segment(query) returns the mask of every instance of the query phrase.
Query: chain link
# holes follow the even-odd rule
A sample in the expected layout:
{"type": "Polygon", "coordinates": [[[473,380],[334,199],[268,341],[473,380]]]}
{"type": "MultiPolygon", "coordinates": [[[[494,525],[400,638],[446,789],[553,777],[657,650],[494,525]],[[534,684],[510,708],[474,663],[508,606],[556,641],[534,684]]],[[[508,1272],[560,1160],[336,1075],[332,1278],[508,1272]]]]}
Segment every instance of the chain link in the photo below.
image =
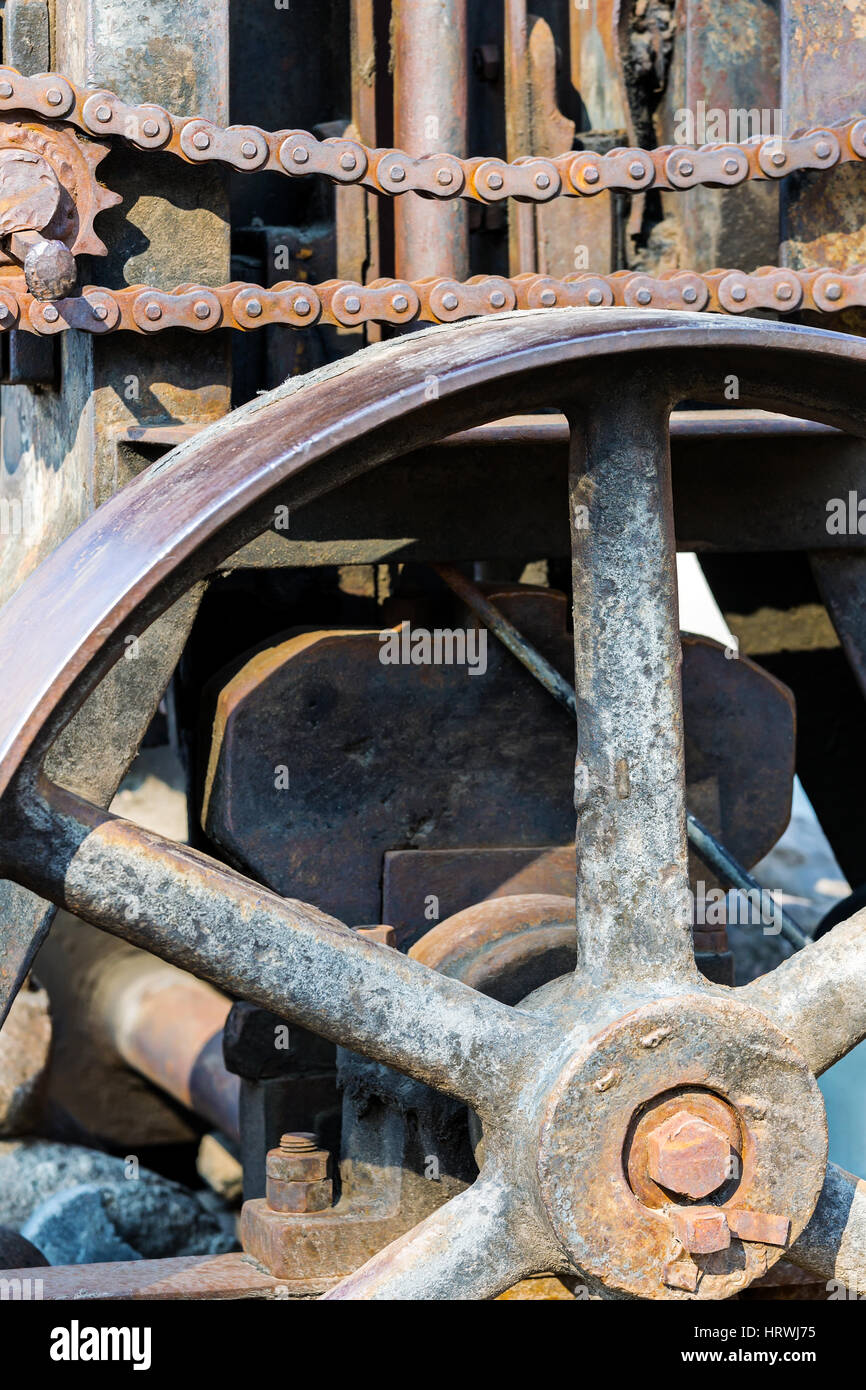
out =
{"type": "Polygon", "coordinates": [[[174,326],[204,333],[220,327],[251,331],[274,323],[302,329],[321,323],[350,329],[372,322],[401,326],[417,321],[438,324],[519,309],[545,309],[567,306],[640,308],[744,314],[757,310],[834,312],[866,304],[866,267],[843,273],[827,268],[803,271],[765,266],[752,273],[722,269],[706,272],[678,271],[655,277],[631,270],[608,275],[579,273],[560,279],[531,272],[509,279],[479,275],[464,283],[441,276],[412,282],[384,278],[368,285],[336,280],[317,285],[287,281],[269,288],[238,281],[217,288],[187,285],[168,291],[141,285],[118,290],[89,286],[77,297],[48,302],[35,300],[20,279],[0,281],[0,331],[15,328],[47,336],[73,328],[97,334],[120,330],[151,334],[174,326]]]}
{"type": "Polygon", "coordinates": [[[221,126],[199,117],[179,117],[152,103],[129,104],[112,92],[83,90],[59,74],[24,76],[11,67],[0,67],[0,112],[27,112],[37,116],[68,121],[92,137],[120,136],[141,150],[169,150],[190,163],[222,162],[238,170],[272,170],[296,177],[317,173],[338,184],[357,184],[391,196],[413,192],[444,200],[463,198],[491,204],[510,197],[541,204],[558,196],[589,197],[607,190],[638,192],[648,189],[686,189],[700,184],[732,186],[754,179],[779,179],[796,170],[819,170],[866,158],[866,119],[855,117],[834,126],[797,131],[789,137],[757,137],[738,143],[662,147],[658,149],[618,148],[603,154],[572,151],[551,159],[526,156],[509,163],[496,158],[458,158],[450,154],[432,154],[414,158],[396,149],[372,149],[347,138],[320,139],[302,130],[266,131],[254,126],[221,126]]]}

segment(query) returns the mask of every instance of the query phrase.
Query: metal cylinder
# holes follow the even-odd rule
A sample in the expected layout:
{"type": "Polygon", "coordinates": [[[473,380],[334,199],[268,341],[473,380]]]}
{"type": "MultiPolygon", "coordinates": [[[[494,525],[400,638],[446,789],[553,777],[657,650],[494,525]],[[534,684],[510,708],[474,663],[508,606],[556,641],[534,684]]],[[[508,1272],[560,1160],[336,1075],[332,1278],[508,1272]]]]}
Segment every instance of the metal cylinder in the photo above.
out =
{"type": "Polygon", "coordinates": [[[222,1051],[222,1031],[232,1002],[208,985],[161,962],[146,958],[125,963],[122,980],[114,977],[111,991],[104,995],[107,1027],[113,1043],[128,1065],[233,1139],[239,1137],[239,1078],[226,1071],[222,1051]]]}
{"type": "MultiPolygon", "coordinates": [[[[394,0],[392,14],[392,49],[394,92],[394,145],[413,156],[445,151],[460,156],[466,156],[467,112],[466,0],[394,0]]],[[[422,198],[410,193],[395,200],[395,260],[397,277],[409,279],[438,274],[464,280],[469,273],[467,204],[459,199],[443,201],[422,198]]]]}

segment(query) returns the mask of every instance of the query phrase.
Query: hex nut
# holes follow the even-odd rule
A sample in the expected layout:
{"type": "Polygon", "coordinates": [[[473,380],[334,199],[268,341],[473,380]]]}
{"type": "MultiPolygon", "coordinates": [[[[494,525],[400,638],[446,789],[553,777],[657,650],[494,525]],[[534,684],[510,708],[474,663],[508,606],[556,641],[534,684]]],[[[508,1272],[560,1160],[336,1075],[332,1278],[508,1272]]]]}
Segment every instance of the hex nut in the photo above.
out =
{"type": "Polygon", "coordinates": [[[654,1181],[669,1191],[696,1199],[704,1198],[724,1184],[730,1175],[729,1166],[731,1147],[727,1136],[714,1126],[698,1116],[682,1109],[647,1135],[647,1157],[649,1174],[654,1181]]]}
{"type": "Polygon", "coordinates": [[[272,1211],[293,1214],[309,1213],[326,1210],[331,1207],[333,1199],[333,1190],[331,1178],[326,1178],[315,1181],[284,1181],[268,1175],[266,1185],[267,1204],[272,1211]]]}
{"type": "Polygon", "coordinates": [[[673,1207],[667,1212],[675,1234],[685,1250],[692,1254],[709,1254],[730,1247],[731,1236],[724,1210],[709,1205],[688,1207],[673,1207]]]}
{"type": "Polygon", "coordinates": [[[303,1183],[320,1181],[328,1176],[329,1156],[328,1150],[316,1149],[309,1152],[287,1152],[281,1148],[275,1148],[268,1152],[266,1160],[266,1175],[268,1179],[284,1182],[299,1182],[303,1183]]]}

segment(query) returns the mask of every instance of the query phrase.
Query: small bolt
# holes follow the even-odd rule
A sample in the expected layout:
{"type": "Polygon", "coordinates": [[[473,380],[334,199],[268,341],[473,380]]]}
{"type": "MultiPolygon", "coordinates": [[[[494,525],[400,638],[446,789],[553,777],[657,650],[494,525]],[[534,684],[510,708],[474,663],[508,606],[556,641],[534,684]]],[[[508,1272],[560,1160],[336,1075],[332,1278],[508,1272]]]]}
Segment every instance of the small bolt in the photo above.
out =
{"type": "Polygon", "coordinates": [[[400,165],[394,165],[390,171],[390,177],[393,182],[402,183],[406,178],[406,171],[404,167],[400,165]]]}
{"type": "Polygon", "coordinates": [[[107,105],[103,104],[96,109],[95,115],[97,120],[103,123],[110,121],[112,114],[111,108],[107,105]]]}
{"type": "Polygon", "coordinates": [[[247,315],[254,318],[260,317],[263,312],[263,307],[260,301],[254,297],[246,301],[245,307],[247,315]]]}
{"type": "Polygon", "coordinates": [[[211,316],[212,310],[210,305],[203,301],[199,301],[194,306],[194,314],[197,319],[201,320],[205,320],[211,316]]]}
{"type": "Polygon", "coordinates": [[[244,141],[241,147],[241,152],[244,157],[248,159],[251,159],[255,157],[258,151],[257,145],[252,141],[244,141]]]}
{"type": "Polygon", "coordinates": [[[825,288],[824,293],[826,298],[831,301],[838,301],[842,296],[842,286],[836,282],[833,282],[825,288]]]}
{"type": "Polygon", "coordinates": [[[737,160],[733,158],[729,158],[724,163],[723,168],[726,173],[730,175],[733,175],[737,173],[739,169],[739,165],[737,160]]]}
{"type": "Polygon", "coordinates": [[[550,186],[551,181],[549,175],[542,171],[537,174],[535,178],[535,184],[539,189],[544,190],[550,186]]]}
{"type": "Polygon", "coordinates": [[[638,290],[636,294],[636,299],[639,304],[646,305],[650,303],[652,299],[652,295],[650,290],[644,287],[638,290]]]}
{"type": "Polygon", "coordinates": [[[108,315],[108,310],[104,304],[93,304],[91,307],[91,311],[94,318],[99,321],[105,321],[108,315]]]}
{"type": "Polygon", "coordinates": [[[205,150],[209,148],[211,142],[209,137],[204,130],[199,130],[193,135],[192,142],[195,148],[199,150],[205,150]]]}
{"type": "Polygon", "coordinates": [[[342,154],[339,162],[342,169],[349,171],[354,170],[357,165],[357,159],[355,154],[351,151],[347,151],[342,154]]]}
{"type": "Polygon", "coordinates": [[[309,151],[304,146],[299,146],[292,149],[291,156],[294,163],[303,164],[309,161],[310,155],[309,151]]]}
{"type": "Polygon", "coordinates": [[[821,159],[827,159],[832,153],[832,146],[825,140],[819,140],[814,147],[816,156],[821,159]]]}
{"type": "Polygon", "coordinates": [[[155,322],[161,318],[163,312],[161,306],[157,303],[152,301],[147,304],[145,310],[145,314],[148,319],[155,322]]]}
{"type": "Polygon", "coordinates": [[[305,296],[299,296],[293,302],[293,309],[296,314],[303,317],[309,314],[312,309],[312,304],[305,296]]]}
{"type": "Polygon", "coordinates": [[[743,302],[747,296],[747,292],[744,286],[737,284],[731,290],[731,298],[736,302],[743,302]]]}
{"type": "Polygon", "coordinates": [[[645,173],[645,168],[640,162],[634,161],[629,165],[628,170],[629,176],[636,180],[644,177],[645,173]]]}
{"type": "Polygon", "coordinates": [[[453,181],[453,173],[451,169],[443,167],[438,170],[436,177],[439,184],[443,186],[449,186],[453,181]]]}
{"type": "Polygon", "coordinates": [[[348,313],[353,314],[359,313],[361,309],[361,299],[356,295],[348,295],[345,300],[345,308],[348,313]]]}
{"type": "Polygon", "coordinates": [[[443,295],[442,302],[444,308],[449,311],[455,310],[458,306],[459,301],[457,295],[453,292],[448,292],[443,295]]]}
{"type": "Polygon", "coordinates": [[[694,164],[689,160],[680,160],[678,167],[678,173],[684,177],[690,177],[694,172],[694,164]]]}
{"type": "Polygon", "coordinates": [[[604,297],[602,292],[599,288],[594,288],[589,291],[587,295],[587,303],[592,306],[598,306],[602,304],[604,297]]]}
{"type": "Polygon", "coordinates": [[[587,165],[583,171],[583,178],[586,183],[593,185],[599,182],[600,176],[600,172],[597,166],[591,165],[587,165]]]}
{"type": "Polygon", "coordinates": [[[159,133],[159,125],[157,121],[151,118],[145,121],[142,128],[144,135],[150,138],[156,137],[159,133]]]}
{"type": "Polygon", "coordinates": [[[13,85],[7,81],[2,81],[0,84],[0,98],[7,99],[13,95],[13,85]]]}
{"type": "Polygon", "coordinates": [[[504,181],[503,177],[499,172],[495,171],[489,173],[486,181],[489,188],[495,191],[501,189],[503,186],[504,181]]]}
{"type": "Polygon", "coordinates": [[[714,1125],[684,1108],[649,1131],[646,1137],[647,1167],[652,1180],[669,1191],[695,1199],[705,1198],[724,1184],[729,1174],[730,1143],[726,1135],[714,1125]]]}
{"type": "Polygon", "coordinates": [[[53,323],[59,319],[59,312],[55,305],[51,304],[47,304],[43,310],[43,316],[46,321],[53,323]]]}
{"type": "Polygon", "coordinates": [[[393,296],[391,303],[394,310],[400,313],[405,312],[409,306],[409,302],[406,296],[402,293],[398,293],[393,296]]]}
{"type": "Polygon", "coordinates": [[[786,283],[781,283],[776,289],[775,294],[778,299],[782,301],[789,301],[793,296],[793,289],[791,285],[786,283]]]}
{"type": "Polygon", "coordinates": [[[557,299],[556,293],[551,289],[546,289],[541,292],[540,299],[541,304],[546,307],[550,307],[555,306],[557,299]]]}
{"type": "Polygon", "coordinates": [[[490,305],[495,308],[500,308],[504,307],[506,300],[504,293],[500,290],[494,290],[490,295],[490,305]]]}
{"type": "Polygon", "coordinates": [[[787,161],[787,155],[784,151],[778,150],[771,154],[770,159],[774,166],[779,167],[783,166],[787,161]]]}
{"type": "Polygon", "coordinates": [[[682,297],[685,302],[690,304],[695,302],[699,296],[694,286],[686,286],[682,292],[682,297]]]}
{"type": "Polygon", "coordinates": [[[54,87],[47,90],[45,95],[47,103],[53,106],[57,106],[63,103],[64,97],[62,91],[54,87]]]}

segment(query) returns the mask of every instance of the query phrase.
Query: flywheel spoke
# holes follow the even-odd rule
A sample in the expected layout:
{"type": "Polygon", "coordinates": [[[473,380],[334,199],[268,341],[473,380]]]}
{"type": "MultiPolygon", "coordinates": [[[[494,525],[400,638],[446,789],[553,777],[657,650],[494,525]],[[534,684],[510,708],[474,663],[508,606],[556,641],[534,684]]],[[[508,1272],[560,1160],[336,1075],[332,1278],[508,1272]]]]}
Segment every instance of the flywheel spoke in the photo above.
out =
{"type": "Polygon", "coordinates": [[[739,999],[765,1013],[789,1037],[818,1076],[843,1057],[866,1037],[866,910],[863,910],[765,975],[736,992],[739,999]]]}
{"type": "Polygon", "coordinates": [[[412,1230],[389,1245],[323,1297],[329,1300],[459,1300],[492,1298],[527,1275],[538,1272],[545,1264],[545,1239],[532,1223],[527,1227],[526,1205],[511,1188],[493,1179],[480,1178],[472,1187],[444,1205],[412,1230]]]}
{"type": "Polygon", "coordinates": [[[631,379],[605,383],[597,405],[572,422],[571,514],[574,582],[574,639],[579,753],[576,766],[578,968],[611,982],[692,978],[695,974],[689,911],[679,634],[669,458],[669,406],[652,383],[631,379]]]}
{"type": "Polygon", "coordinates": [[[792,1262],[830,1281],[836,1281],[848,1291],[859,1296],[866,1292],[866,1182],[829,1163],[821,1195],[811,1221],[786,1255],[792,1262]]]}
{"type": "Polygon", "coordinates": [[[550,1046],[549,1027],[543,1019],[499,1003],[377,942],[365,940],[313,906],[281,897],[209,857],[101,811],[56,787],[27,814],[39,817],[41,835],[29,835],[34,889],[83,918],[241,997],[471,1104],[483,1116],[494,1117],[509,1101],[522,1067],[533,1054],[550,1046]]]}

